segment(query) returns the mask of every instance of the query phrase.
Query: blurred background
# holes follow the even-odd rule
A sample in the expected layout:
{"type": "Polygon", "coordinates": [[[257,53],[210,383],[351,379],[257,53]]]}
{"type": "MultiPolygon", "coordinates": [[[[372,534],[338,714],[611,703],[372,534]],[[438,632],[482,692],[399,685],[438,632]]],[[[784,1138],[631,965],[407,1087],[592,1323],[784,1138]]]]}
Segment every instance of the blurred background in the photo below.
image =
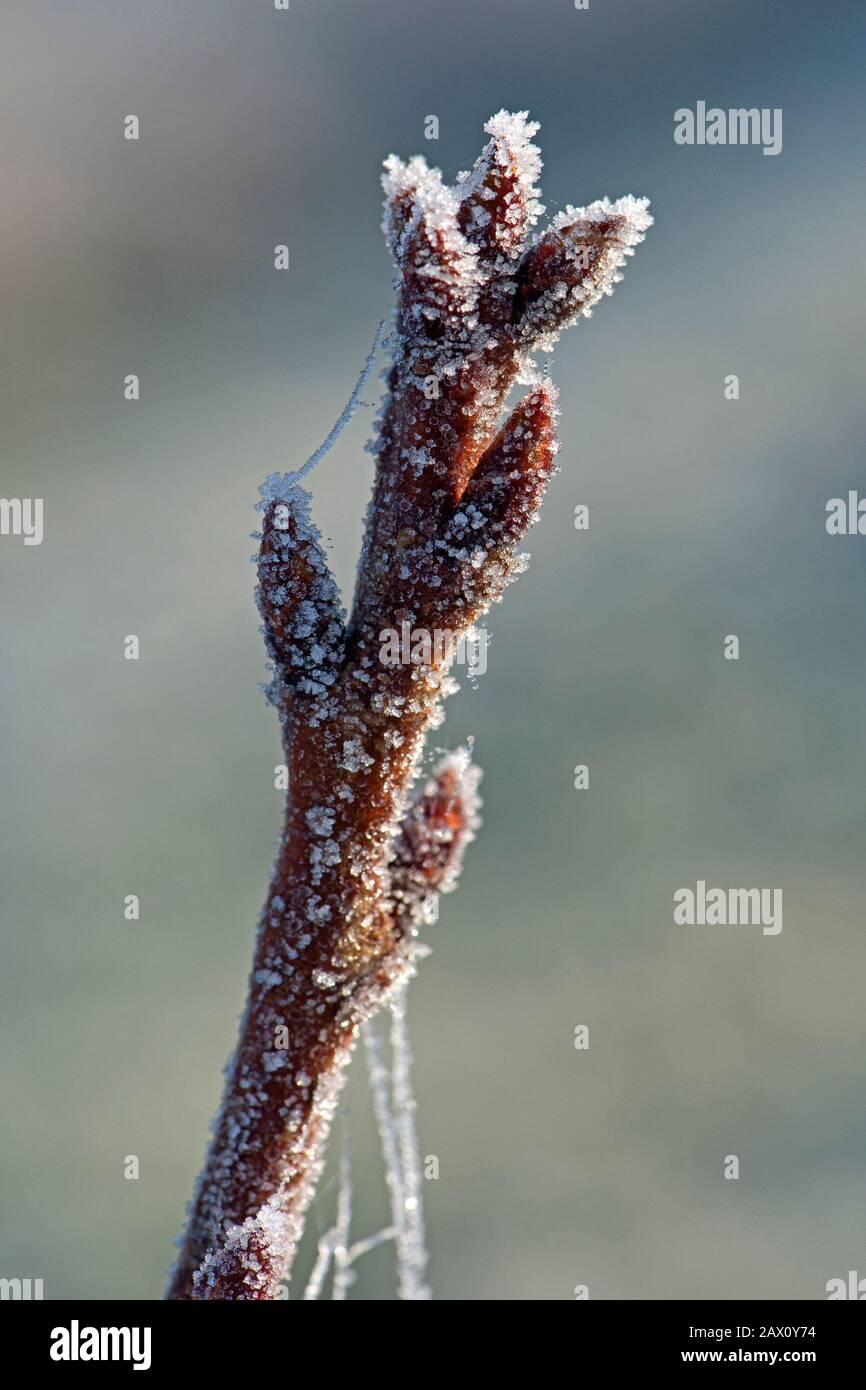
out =
{"type": "MultiPolygon", "coordinates": [[[[864,1080],[865,540],[826,535],[825,502],[864,484],[859,379],[863,319],[862,7],[767,0],[543,0],[292,0],[289,14],[264,1],[8,0],[0,47],[2,496],[44,498],[44,544],[0,538],[3,969],[0,984],[0,1275],[44,1279],[45,1298],[160,1298],[234,1037],[281,810],[277,722],[255,687],[265,672],[249,560],[257,486],[268,471],[299,466],[342,410],[390,297],[392,273],[380,232],[379,162],[421,151],[450,178],[473,162],[492,111],[527,108],[540,120],[547,210],[629,192],[651,196],[656,223],[615,295],[560,343],[552,368],[562,396],[562,471],[531,541],[532,565],[491,616],[488,672],[449,703],[440,746],[475,735],[486,817],[457,894],[445,900],[410,1001],[422,1155],[438,1156],[440,1179],[424,1184],[434,1294],[453,1300],[569,1299],[585,1283],[593,1299],[823,1298],[827,1279],[866,1269],[864,1080]],[[696,882],[784,890],[784,929],[673,927],[672,893],[696,882]],[[674,145],[673,111],[696,105],[783,107],[783,152],[674,145]],[[275,244],[290,246],[291,271],[273,270],[275,244]],[[740,662],[722,659],[726,634],[740,636],[740,662]],[[140,375],[141,400],[123,400],[126,374],[140,375]],[[141,140],[123,140],[125,115],[139,115],[141,140]],[[590,531],[574,531],[575,505],[590,507],[590,531]],[[573,790],[575,764],[589,765],[590,789],[573,790]],[[140,661],[123,659],[125,635],[140,637],[140,661]],[[722,1177],[727,1154],[740,1157],[740,1181],[722,1177]],[[739,375],[740,400],[724,400],[724,377],[739,375]],[[123,918],[130,893],[141,896],[141,920],[123,918]],[[124,1180],[125,1156],[139,1157],[140,1180],[124,1180]],[[578,1024],[590,1028],[588,1052],[572,1045],[578,1024]],[[439,117],[439,142],[423,138],[429,114],[439,117]]],[[[342,585],[351,588],[371,475],[369,412],[359,414],[312,478],[316,514],[342,585]]],[[[360,1057],[349,1086],[359,1237],[386,1219],[385,1188],[360,1057]]],[[[353,1297],[394,1298],[393,1252],[387,1246],[360,1264],[353,1297]]],[[[325,1183],[309,1229],[330,1223],[335,1191],[325,1183]]]]}

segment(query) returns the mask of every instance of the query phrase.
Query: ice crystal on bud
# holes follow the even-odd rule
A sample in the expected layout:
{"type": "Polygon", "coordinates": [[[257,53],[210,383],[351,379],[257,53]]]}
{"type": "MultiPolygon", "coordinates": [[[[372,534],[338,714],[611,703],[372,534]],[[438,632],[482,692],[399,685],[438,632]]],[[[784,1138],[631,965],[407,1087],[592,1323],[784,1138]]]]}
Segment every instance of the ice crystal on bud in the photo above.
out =
{"type": "Polygon", "coordinates": [[[432,896],[452,891],[457,882],[466,848],[475,837],[479,824],[480,797],[477,792],[482,773],[472,762],[469,749],[464,747],[446,755],[440,760],[405,814],[395,843],[391,874],[391,897],[397,912],[413,925],[428,918],[432,896]]]}
{"type": "Polygon", "coordinates": [[[628,196],[613,202],[605,198],[582,208],[567,207],[555,217],[549,229],[530,247],[516,271],[517,287],[511,312],[520,341],[530,349],[538,347],[550,351],[562,330],[581,317],[590,317],[594,306],[604,296],[610,296],[622,277],[618,272],[652,225],[647,199],[628,196]]]}
{"type": "Polygon", "coordinates": [[[486,122],[485,130],[492,138],[478,159],[473,169],[460,183],[457,190],[460,201],[460,224],[468,239],[478,245],[480,254],[499,272],[506,272],[523,247],[527,233],[544,209],[538,197],[537,181],[542,165],[539,148],[531,142],[539,127],[537,122],[529,121],[527,112],[509,113],[503,110],[486,122]]]}
{"type": "Polygon", "coordinates": [[[438,183],[421,185],[414,194],[415,214],[402,240],[400,259],[405,279],[401,307],[404,326],[426,338],[431,345],[441,343],[444,328],[451,335],[460,334],[477,301],[478,289],[482,279],[476,248],[461,231],[458,218],[459,202],[456,192],[438,183]]]}
{"type": "Polygon", "coordinates": [[[309,515],[310,494],[292,482],[292,475],[271,474],[261,488],[259,508],[265,512],[259,560],[258,606],[264,622],[265,641],[276,671],[268,696],[279,707],[283,707],[288,693],[322,696],[334,683],[343,658],[344,639],[343,614],[318,531],[309,515]]]}
{"type": "Polygon", "coordinates": [[[400,263],[406,231],[416,221],[419,196],[431,194],[443,187],[439,169],[429,168],[423,156],[416,156],[405,163],[396,156],[392,155],[385,160],[382,187],[386,195],[383,228],[387,243],[395,260],[400,263]]]}

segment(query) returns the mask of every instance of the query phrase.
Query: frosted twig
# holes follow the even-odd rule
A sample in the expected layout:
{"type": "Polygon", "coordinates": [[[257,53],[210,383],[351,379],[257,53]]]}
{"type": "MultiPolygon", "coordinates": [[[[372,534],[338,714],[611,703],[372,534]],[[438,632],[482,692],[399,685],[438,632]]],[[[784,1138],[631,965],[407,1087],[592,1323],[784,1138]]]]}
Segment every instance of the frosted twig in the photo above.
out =
{"type": "MultiPolygon", "coordinates": [[[[446,631],[458,643],[526,566],[520,549],[555,472],[557,395],[532,358],[612,291],[650,222],[645,201],[628,197],[567,208],[538,236],[540,155],[527,113],[502,111],[485,125],[489,139],[470,174],[451,188],[420,158],[386,160],[384,227],[399,274],[387,390],[375,430],[376,475],[350,619],[347,623],[302,481],[330,448],[357,408],[386,333],[381,323],[353,394],[326,441],[295,474],[272,474],[261,487],[257,598],[272,676],[266,692],[279,713],[290,788],[283,830],[257,937],[246,1011],[168,1296],[178,1299],[275,1299],[282,1296],[316,1187],[347,1063],[365,1023],[402,991],[422,957],[417,935],[429,921],[436,894],[451,888],[477,821],[477,774],[466,751],[442,761],[411,802],[427,736],[441,723],[455,645],[429,648],[396,663],[384,656],[383,638],[407,622],[423,634],[446,631]],[[516,382],[533,383],[504,420],[505,400],[516,382]]],[[[393,1110],[377,1102],[399,1250],[401,1298],[426,1298],[424,1233],[403,1000],[397,998],[393,1023],[393,1110]]],[[[334,1256],[328,1237],[320,1244],[313,1289],[334,1256]]],[[[347,1245],[344,1201],[335,1239],[347,1245]]]]}
{"type": "Polygon", "coordinates": [[[348,1111],[344,1108],[341,1119],[341,1151],[338,1177],[339,1181],[336,1224],[319,1238],[316,1259],[303,1294],[303,1301],[316,1301],[320,1298],[332,1260],[334,1271],[332,1293],[332,1301],[345,1301],[354,1278],[350,1267],[362,1256],[395,1237],[395,1228],[387,1227],[370,1236],[350,1244],[352,1193],[350,1145],[350,1130],[348,1120],[348,1111]]]}
{"type": "Polygon", "coordinates": [[[319,1238],[316,1259],[303,1294],[303,1301],[314,1301],[319,1300],[330,1265],[337,1236],[336,1228],[332,1228],[319,1238]]]}
{"type": "Polygon", "coordinates": [[[334,1274],[332,1296],[332,1301],[344,1301],[352,1279],[349,1269],[349,1249],[352,1203],[352,1187],[348,1116],[344,1107],[341,1122],[341,1136],[340,1175],[334,1245],[334,1274]]]}
{"type": "Polygon", "coordinates": [[[349,1263],[353,1263],[360,1257],[387,1242],[395,1239],[396,1232],[394,1227],[386,1227],[373,1235],[354,1243],[349,1249],[349,1263]]]}
{"type": "Polygon", "coordinates": [[[395,1238],[399,1245],[402,1235],[405,1219],[403,1180],[398,1137],[391,1112],[390,1091],[390,1077],[382,1057],[381,1042],[373,1022],[364,1025],[363,1034],[366,1049],[368,1074],[384,1163],[386,1181],[389,1193],[395,1238]]]}
{"type": "MultiPolygon", "coordinates": [[[[303,1301],[315,1301],[319,1299],[322,1291],[338,1237],[336,1226],[319,1239],[316,1261],[303,1294],[303,1301]]],[[[394,1227],[390,1226],[382,1229],[370,1236],[354,1242],[348,1249],[345,1262],[345,1268],[354,1265],[356,1261],[380,1246],[395,1239],[396,1232],[394,1227]]]]}
{"type": "Polygon", "coordinates": [[[425,1238],[421,1177],[415,1116],[416,1107],[411,1082],[411,1055],[406,1012],[406,990],[391,1002],[392,1093],[394,1125],[398,1141],[402,1182],[403,1217],[396,1234],[398,1261],[399,1297],[408,1301],[430,1300],[433,1296],[424,1276],[428,1259],[425,1238]]]}
{"type": "Polygon", "coordinates": [[[389,1096],[389,1075],[382,1058],[380,1040],[373,1024],[364,1025],[364,1038],[367,1050],[368,1069],[393,1216],[398,1266],[398,1290],[401,1299],[412,1301],[429,1299],[432,1295],[424,1280],[427,1258],[425,1244],[421,1181],[415,1121],[415,1103],[411,1085],[411,1056],[406,1018],[406,988],[392,1002],[391,1059],[391,1091],[389,1096]]]}

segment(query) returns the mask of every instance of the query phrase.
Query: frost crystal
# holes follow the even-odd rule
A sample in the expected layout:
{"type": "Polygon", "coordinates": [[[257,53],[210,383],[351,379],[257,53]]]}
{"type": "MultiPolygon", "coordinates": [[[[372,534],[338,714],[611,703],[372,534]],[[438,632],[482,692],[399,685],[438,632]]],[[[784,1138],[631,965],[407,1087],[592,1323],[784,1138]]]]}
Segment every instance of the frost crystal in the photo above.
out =
{"type": "Polygon", "coordinates": [[[235,1298],[254,1300],[273,1287],[275,1274],[286,1258],[286,1228],[280,1212],[272,1203],[266,1203],[255,1216],[227,1229],[222,1244],[218,1249],[209,1251],[193,1279],[193,1286],[199,1299],[222,1299],[227,1281],[238,1283],[240,1288],[235,1298]]]}

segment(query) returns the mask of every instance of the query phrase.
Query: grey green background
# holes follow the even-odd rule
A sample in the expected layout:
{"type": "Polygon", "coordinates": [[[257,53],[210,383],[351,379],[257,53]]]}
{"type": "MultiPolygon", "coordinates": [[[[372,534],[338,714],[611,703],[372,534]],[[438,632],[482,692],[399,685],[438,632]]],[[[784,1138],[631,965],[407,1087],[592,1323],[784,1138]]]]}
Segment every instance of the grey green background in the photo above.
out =
{"type": "MultiPolygon", "coordinates": [[[[249,561],[257,484],[269,470],[296,467],[321,442],[344,403],[391,295],[376,181],[384,154],[423,152],[452,176],[475,158],[491,111],[527,107],[541,120],[548,210],[608,194],[649,194],[657,222],[614,297],[562,341],[552,368],[562,392],[562,470],[531,543],[532,565],[492,616],[488,674],[449,703],[443,746],[473,732],[484,769],[485,827],[430,939],[434,949],[411,995],[422,1154],[438,1155],[442,1177],[425,1187],[435,1293],[450,1299],[568,1299],[579,1282],[596,1298],[822,1298],[827,1279],[866,1268],[864,1229],[864,634],[864,539],[830,539],[823,528],[826,499],[865,485],[858,392],[863,319],[862,36],[857,5],[743,0],[595,0],[581,13],[567,0],[294,0],[287,16],[263,0],[17,2],[4,7],[0,61],[2,140],[2,495],[45,497],[44,545],[0,539],[4,938],[0,1010],[0,1275],[44,1278],[46,1298],[159,1297],[231,1046],[280,813],[277,724],[255,688],[264,668],[249,561]],[[715,885],[783,888],[784,932],[673,927],[672,891],[701,877],[715,885]],[[784,108],[784,152],[675,147],[672,112],[696,103],[784,108]],[[142,401],[123,402],[125,373],[141,374],[142,401]],[[276,242],[291,246],[290,273],[271,269],[276,242]],[[722,661],[724,634],[741,637],[740,663],[722,661]],[[143,123],[139,145],[121,139],[128,111],[143,123]],[[590,764],[590,791],[572,790],[575,763],[590,764]],[[592,509],[588,535],[571,526],[577,502],[592,509]],[[124,921],[123,897],[141,895],[141,921],[124,921]],[[123,660],[125,634],[140,635],[141,661],[123,660]],[[123,1157],[140,1156],[141,1181],[123,1181],[123,1157]],[[575,1024],[591,1027],[590,1052],[574,1052],[575,1024]],[[723,377],[740,375],[740,402],[723,400],[723,377]],[[440,117],[440,142],[423,141],[424,115],[440,117]],[[723,1181],[727,1153],[740,1156],[740,1182],[723,1181]]],[[[354,422],[314,476],[315,509],[344,586],[352,579],[371,473],[368,413],[354,422]]],[[[351,1085],[359,1235],[383,1219],[384,1188],[360,1065],[351,1085]]],[[[394,1297],[390,1250],[361,1265],[354,1297],[394,1297]]]]}

